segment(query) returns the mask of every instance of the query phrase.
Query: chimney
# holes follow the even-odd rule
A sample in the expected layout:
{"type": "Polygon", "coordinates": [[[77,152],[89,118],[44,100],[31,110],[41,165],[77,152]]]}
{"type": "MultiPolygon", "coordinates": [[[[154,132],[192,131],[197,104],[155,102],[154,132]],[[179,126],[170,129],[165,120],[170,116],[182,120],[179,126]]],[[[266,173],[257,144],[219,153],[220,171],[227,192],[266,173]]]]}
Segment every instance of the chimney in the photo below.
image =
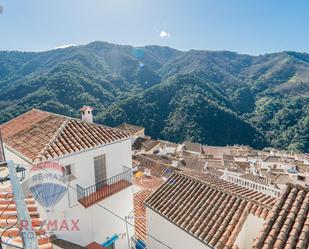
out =
{"type": "Polygon", "coordinates": [[[81,119],[86,122],[91,123],[93,123],[93,117],[92,112],[93,108],[89,106],[84,106],[80,109],[81,115],[81,119]]]}

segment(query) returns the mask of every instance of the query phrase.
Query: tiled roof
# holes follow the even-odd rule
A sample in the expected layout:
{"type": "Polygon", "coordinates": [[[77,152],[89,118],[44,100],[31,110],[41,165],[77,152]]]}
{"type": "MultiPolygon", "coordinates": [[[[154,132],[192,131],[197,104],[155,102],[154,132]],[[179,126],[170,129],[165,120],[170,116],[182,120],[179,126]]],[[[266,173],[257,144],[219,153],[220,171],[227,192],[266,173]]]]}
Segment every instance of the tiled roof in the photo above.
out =
{"type": "Polygon", "coordinates": [[[85,111],[90,110],[90,111],[94,110],[92,107],[88,106],[84,106],[78,110],[83,111],[85,111]]]}
{"type": "Polygon", "coordinates": [[[107,249],[107,248],[102,246],[99,244],[95,242],[93,242],[86,246],[87,249],[107,249]]]}
{"type": "Polygon", "coordinates": [[[262,158],[262,161],[267,162],[275,162],[273,163],[278,162],[279,162],[280,158],[281,157],[275,156],[269,156],[263,160],[262,158]]]}
{"type": "Polygon", "coordinates": [[[234,160],[234,156],[232,155],[227,154],[223,154],[222,158],[225,160],[235,161],[234,160]]]}
{"type": "Polygon", "coordinates": [[[129,134],[123,131],[96,124],[88,123],[80,120],[34,109],[0,126],[5,144],[31,161],[39,161],[54,158],[76,152],[129,138],[129,134]]]}
{"type": "Polygon", "coordinates": [[[232,248],[237,237],[246,219],[250,213],[262,218],[265,218],[276,199],[266,196],[262,194],[227,182],[207,174],[193,172],[179,173],[173,174],[166,183],[159,188],[146,202],[147,206],[196,238],[206,244],[219,249],[224,248],[232,248]]]}
{"type": "Polygon", "coordinates": [[[160,141],[146,138],[142,137],[138,137],[133,144],[132,147],[133,150],[143,150],[148,151],[154,148],[160,144],[160,141]]]}
{"type": "Polygon", "coordinates": [[[142,176],[136,177],[138,176],[134,175],[133,180],[133,184],[138,187],[144,189],[151,190],[155,190],[159,188],[164,182],[164,180],[160,177],[151,176],[151,177],[142,176]]]}
{"type": "Polygon", "coordinates": [[[246,170],[250,168],[250,163],[248,162],[241,162],[235,161],[235,164],[240,168],[245,171],[246,170]]]}
{"type": "Polygon", "coordinates": [[[189,171],[191,172],[183,172],[183,174],[187,176],[203,182],[206,184],[210,185],[215,188],[219,189],[222,191],[227,191],[232,194],[235,195],[242,197],[240,198],[245,198],[266,209],[271,209],[273,205],[276,201],[276,198],[265,195],[262,193],[237,185],[233,183],[228,182],[210,174],[200,173],[202,172],[189,171]]]}
{"type": "Polygon", "coordinates": [[[119,125],[116,127],[115,128],[123,130],[128,132],[133,135],[142,131],[146,128],[138,126],[132,124],[124,123],[120,125],[119,125]]]}
{"type": "Polygon", "coordinates": [[[137,155],[133,157],[134,159],[140,161],[139,168],[141,170],[149,169],[151,172],[151,176],[159,177],[163,176],[162,175],[168,167],[172,164],[172,160],[168,158],[165,158],[161,156],[157,155],[150,155],[145,154],[141,155],[137,155]]]}
{"type": "Polygon", "coordinates": [[[237,164],[233,161],[227,160],[223,160],[223,164],[224,168],[228,170],[229,171],[239,173],[243,173],[246,171],[244,170],[237,164]]]}
{"type": "Polygon", "coordinates": [[[204,153],[207,155],[213,155],[215,159],[216,158],[220,158],[222,159],[224,154],[230,154],[230,151],[228,147],[212,146],[203,146],[204,153]]]}
{"type": "Polygon", "coordinates": [[[206,159],[207,165],[207,167],[214,168],[218,169],[225,170],[225,167],[223,165],[222,159],[206,159]]]}
{"type": "Polygon", "coordinates": [[[241,175],[240,174],[240,179],[241,178],[252,181],[257,183],[262,184],[266,186],[272,186],[276,188],[278,188],[278,186],[270,179],[262,176],[256,175],[254,175],[250,173],[245,173],[241,175]]]}
{"type": "Polygon", "coordinates": [[[165,141],[161,140],[160,143],[161,141],[161,146],[164,147],[168,147],[177,148],[179,145],[178,144],[167,141],[165,141]]]}
{"type": "Polygon", "coordinates": [[[258,237],[255,241],[253,248],[262,249],[309,249],[309,189],[294,185],[288,185],[281,197],[273,208],[258,237]]]}
{"type": "Polygon", "coordinates": [[[184,155],[182,156],[183,160],[183,168],[186,169],[194,170],[198,170],[202,171],[205,165],[205,160],[202,159],[197,156],[191,155],[192,154],[188,155],[184,155]]]}
{"type": "Polygon", "coordinates": [[[142,190],[134,194],[134,209],[135,229],[135,235],[136,239],[138,239],[142,240],[146,243],[146,214],[145,201],[152,193],[151,191],[147,190],[142,190]]]}
{"type": "Polygon", "coordinates": [[[202,145],[198,143],[194,143],[187,141],[185,141],[184,144],[184,149],[188,151],[199,153],[203,152],[202,151],[202,145]]]}
{"type": "Polygon", "coordinates": [[[218,177],[222,177],[224,175],[224,171],[223,170],[219,170],[214,168],[208,168],[206,169],[205,169],[207,174],[208,174],[218,177]]]}
{"type": "MultiPolygon", "coordinates": [[[[1,231],[1,240],[12,245],[12,248],[19,247],[20,249],[23,245],[22,239],[20,235],[20,229],[17,214],[16,206],[14,201],[12,201],[13,197],[12,191],[10,185],[0,186],[0,209],[1,217],[0,221],[1,231]]],[[[35,204],[35,200],[31,197],[29,197],[25,200],[28,208],[29,214],[31,218],[33,227],[36,232],[39,249],[52,249],[52,245],[50,242],[49,237],[41,227],[41,221],[37,207],[35,204]]]]}

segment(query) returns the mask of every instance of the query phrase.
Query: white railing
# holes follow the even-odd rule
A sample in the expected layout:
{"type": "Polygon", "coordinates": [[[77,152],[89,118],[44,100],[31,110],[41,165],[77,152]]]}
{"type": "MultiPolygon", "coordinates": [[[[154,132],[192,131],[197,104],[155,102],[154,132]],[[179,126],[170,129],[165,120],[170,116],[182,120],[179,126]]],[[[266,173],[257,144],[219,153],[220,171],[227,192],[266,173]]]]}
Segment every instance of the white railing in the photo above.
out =
{"type": "Polygon", "coordinates": [[[276,197],[280,196],[281,192],[281,190],[275,187],[270,185],[266,185],[253,181],[246,179],[233,175],[226,174],[225,176],[225,180],[227,181],[246,188],[257,191],[264,194],[271,196],[276,197]]]}

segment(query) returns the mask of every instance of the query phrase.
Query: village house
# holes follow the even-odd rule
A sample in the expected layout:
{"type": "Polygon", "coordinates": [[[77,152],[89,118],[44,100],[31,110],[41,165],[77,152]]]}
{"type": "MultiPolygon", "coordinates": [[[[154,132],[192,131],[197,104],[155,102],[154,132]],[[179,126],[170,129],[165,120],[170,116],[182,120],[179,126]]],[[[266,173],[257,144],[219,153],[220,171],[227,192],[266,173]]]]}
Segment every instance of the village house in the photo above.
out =
{"type": "Polygon", "coordinates": [[[132,145],[132,149],[134,154],[146,153],[151,154],[156,153],[154,152],[159,152],[160,142],[160,141],[148,138],[149,137],[137,137],[132,145]]]}
{"type": "Polygon", "coordinates": [[[276,198],[265,195],[224,181],[212,175],[196,172],[175,172],[168,181],[146,200],[147,228],[147,233],[152,234],[157,240],[149,236],[147,238],[147,248],[152,249],[159,249],[168,247],[181,249],[188,248],[200,249],[211,248],[237,248],[235,246],[245,249],[249,249],[248,243],[252,242],[262,228],[264,221],[271,209],[272,205],[276,202],[276,198]],[[160,241],[166,242],[164,246],[160,241]]]}
{"type": "Polygon", "coordinates": [[[160,141],[159,154],[163,155],[172,154],[173,154],[180,150],[181,145],[175,144],[177,143],[173,143],[166,141],[160,141]]]}
{"type": "Polygon", "coordinates": [[[201,144],[197,143],[194,143],[189,141],[185,141],[183,144],[183,150],[190,153],[198,155],[204,154],[203,148],[201,144]]]}
{"type": "Polygon", "coordinates": [[[22,165],[29,170],[34,164],[48,162],[57,162],[64,166],[68,181],[68,192],[51,210],[47,210],[43,207],[38,206],[39,212],[42,219],[53,220],[78,220],[78,230],[70,231],[55,230],[53,233],[60,239],[66,240],[82,246],[86,246],[94,242],[109,248],[123,249],[128,247],[128,240],[134,233],[133,227],[126,224],[125,219],[133,214],[132,168],[131,147],[132,136],[127,132],[92,123],[92,117],[91,108],[85,106],[82,110],[82,120],[34,109],[15,118],[0,126],[4,143],[4,148],[6,159],[22,165]]]}
{"type": "Polygon", "coordinates": [[[145,137],[145,128],[140,126],[133,125],[133,124],[124,123],[122,124],[121,124],[115,127],[115,128],[126,131],[126,132],[130,133],[133,137],[137,138],[138,137],[145,137]]]}
{"type": "Polygon", "coordinates": [[[288,185],[284,192],[278,197],[271,196],[240,186],[224,181],[213,175],[194,172],[175,172],[168,181],[164,184],[145,201],[147,219],[146,228],[147,249],[159,249],[174,248],[183,249],[187,248],[202,249],[270,249],[274,248],[279,249],[294,248],[305,249],[309,247],[309,189],[294,185],[288,185]]]}
{"type": "Polygon", "coordinates": [[[281,158],[277,156],[268,156],[262,157],[261,155],[260,159],[260,163],[259,161],[261,169],[275,169],[280,168],[280,162],[281,158]]]}

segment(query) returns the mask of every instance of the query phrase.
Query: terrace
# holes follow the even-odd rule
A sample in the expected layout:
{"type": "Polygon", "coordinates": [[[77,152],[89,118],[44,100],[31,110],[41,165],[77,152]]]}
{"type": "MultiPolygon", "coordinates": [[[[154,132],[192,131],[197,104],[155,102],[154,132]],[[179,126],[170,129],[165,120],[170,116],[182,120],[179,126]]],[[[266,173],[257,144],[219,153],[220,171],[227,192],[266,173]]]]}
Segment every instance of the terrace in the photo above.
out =
{"type": "Polygon", "coordinates": [[[131,169],[126,168],[123,173],[121,173],[106,179],[91,186],[84,188],[79,185],[75,186],[77,187],[77,196],[78,200],[85,208],[89,207],[94,204],[132,185],[132,173],[131,169]]]}

